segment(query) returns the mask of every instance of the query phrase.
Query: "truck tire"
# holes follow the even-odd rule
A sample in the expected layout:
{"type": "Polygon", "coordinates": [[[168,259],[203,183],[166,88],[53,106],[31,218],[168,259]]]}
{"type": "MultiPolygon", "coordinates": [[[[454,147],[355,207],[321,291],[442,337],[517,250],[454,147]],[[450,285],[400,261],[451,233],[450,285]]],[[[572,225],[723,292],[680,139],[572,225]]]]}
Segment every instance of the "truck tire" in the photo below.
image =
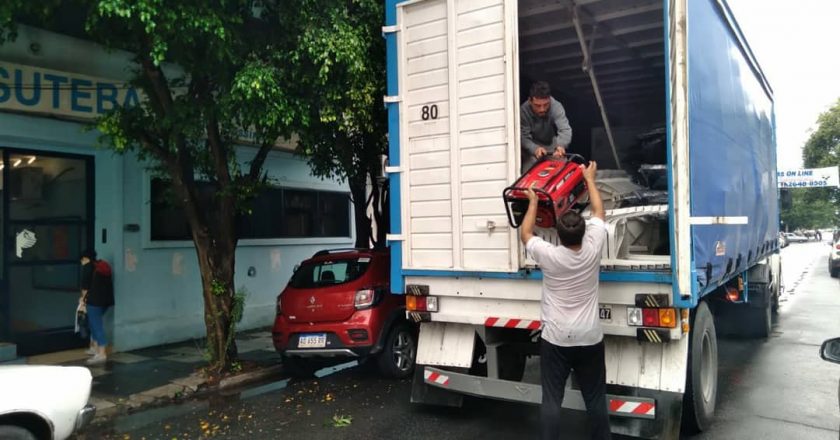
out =
{"type": "Polygon", "coordinates": [[[417,339],[415,333],[409,326],[404,323],[399,323],[392,328],[387,337],[381,353],[377,356],[377,361],[380,371],[386,376],[399,379],[407,377],[412,374],[414,369],[417,349],[417,339]]]}
{"type": "Polygon", "coordinates": [[[718,353],[716,335],[713,317],[706,303],[701,301],[695,310],[689,338],[689,357],[683,408],[683,429],[690,433],[697,433],[701,432],[709,427],[714,417],[717,396],[718,374],[718,353]]]}
{"type": "Polygon", "coordinates": [[[758,285],[754,284],[755,288],[751,295],[756,294],[762,295],[765,297],[759,302],[760,306],[756,307],[751,305],[746,305],[745,316],[744,322],[746,326],[744,333],[747,336],[755,338],[767,338],[771,335],[772,325],[773,292],[769,291],[770,287],[765,284],[758,285]]]}

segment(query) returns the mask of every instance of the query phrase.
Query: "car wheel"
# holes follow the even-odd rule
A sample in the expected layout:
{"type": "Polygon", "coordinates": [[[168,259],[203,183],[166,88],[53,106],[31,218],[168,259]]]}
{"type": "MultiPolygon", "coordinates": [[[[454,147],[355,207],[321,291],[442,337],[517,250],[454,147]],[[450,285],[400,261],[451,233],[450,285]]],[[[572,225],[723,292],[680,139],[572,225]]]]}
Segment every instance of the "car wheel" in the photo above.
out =
{"type": "Polygon", "coordinates": [[[9,440],[37,440],[37,437],[33,433],[26,429],[21,427],[9,425],[0,425],[0,439],[9,440]]]}
{"type": "Polygon", "coordinates": [[[683,414],[683,426],[689,433],[698,433],[708,428],[714,416],[717,396],[718,368],[718,354],[715,327],[713,317],[706,303],[702,301],[696,309],[691,328],[689,343],[689,366],[686,381],[686,391],[684,395],[683,414]]]}
{"type": "Polygon", "coordinates": [[[382,351],[378,356],[378,365],[380,370],[384,375],[395,378],[405,378],[412,374],[414,369],[417,349],[417,343],[415,333],[412,328],[403,323],[392,328],[386,340],[382,351]]]}

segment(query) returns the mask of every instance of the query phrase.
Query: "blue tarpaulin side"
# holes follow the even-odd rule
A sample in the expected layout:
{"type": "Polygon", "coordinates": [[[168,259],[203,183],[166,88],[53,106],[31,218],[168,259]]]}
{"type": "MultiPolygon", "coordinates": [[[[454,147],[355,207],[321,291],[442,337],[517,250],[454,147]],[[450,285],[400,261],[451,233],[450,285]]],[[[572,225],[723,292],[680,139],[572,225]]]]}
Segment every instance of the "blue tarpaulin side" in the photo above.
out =
{"type": "Polygon", "coordinates": [[[729,21],[729,12],[724,3],[712,0],[690,0],[688,4],[688,48],[690,178],[691,182],[691,215],[695,217],[718,216],[747,216],[747,225],[696,225],[692,227],[693,252],[700,288],[705,291],[747,268],[754,262],[775,249],[778,230],[778,213],[775,142],[773,127],[773,101],[770,89],[753,59],[734,22],[729,21]]]}

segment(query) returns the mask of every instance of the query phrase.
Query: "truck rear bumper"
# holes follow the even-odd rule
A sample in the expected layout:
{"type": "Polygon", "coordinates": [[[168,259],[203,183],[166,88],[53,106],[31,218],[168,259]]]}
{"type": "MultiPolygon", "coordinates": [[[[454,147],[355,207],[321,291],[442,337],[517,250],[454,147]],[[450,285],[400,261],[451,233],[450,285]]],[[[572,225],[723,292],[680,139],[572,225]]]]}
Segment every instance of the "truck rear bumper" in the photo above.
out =
{"type": "MultiPolygon", "coordinates": [[[[424,382],[428,385],[463,394],[494,399],[539,405],[542,401],[542,391],[540,385],[521,382],[502,380],[448,371],[428,366],[423,370],[424,382]]],[[[654,398],[614,395],[608,394],[609,415],[652,420],[656,418],[656,402],[654,398]]],[[[586,411],[584,401],[579,390],[567,388],[563,402],[563,407],[574,410],[586,411]]]]}

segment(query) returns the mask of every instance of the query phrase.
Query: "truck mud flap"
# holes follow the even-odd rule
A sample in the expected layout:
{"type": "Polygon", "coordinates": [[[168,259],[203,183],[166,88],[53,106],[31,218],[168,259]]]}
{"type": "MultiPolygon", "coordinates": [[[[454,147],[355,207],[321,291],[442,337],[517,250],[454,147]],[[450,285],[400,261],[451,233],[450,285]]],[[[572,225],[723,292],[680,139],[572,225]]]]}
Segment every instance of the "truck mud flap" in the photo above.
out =
{"type": "MultiPolygon", "coordinates": [[[[541,385],[494,379],[449,371],[427,366],[423,370],[423,378],[426,385],[443,389],[452,392],[507,401],[518,402],[539,405],[542,400],[541,385]]],[[[610,415],[617,416],[652,420],[656,418],[656,400],[652,398],[607,394],[610,415]]],[[[585,411],[584,401],[579,390],[567,388],[563,404],[564,408],[575,410],[585,411]]]]}

